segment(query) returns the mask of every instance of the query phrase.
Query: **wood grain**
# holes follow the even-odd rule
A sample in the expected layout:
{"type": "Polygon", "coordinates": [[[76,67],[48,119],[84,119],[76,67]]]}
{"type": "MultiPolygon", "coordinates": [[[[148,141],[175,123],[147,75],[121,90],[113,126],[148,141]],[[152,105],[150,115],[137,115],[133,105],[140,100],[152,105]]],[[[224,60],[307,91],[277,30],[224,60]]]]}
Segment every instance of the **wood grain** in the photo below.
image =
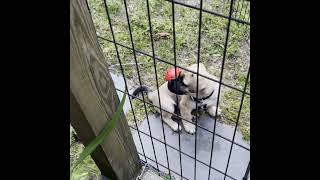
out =
{"type": "MultiPolygon", "coordinates": [[[[70,5],[70,90],[82,111],[87,121],[87,125],[77,127],[84,127],[89,125],[90,128],[77,129],[74,127],[78,134],[88,133],[91,129],[96,136],[104,126],[108,120],[110,120],[114,112],[116,112],[119,101],[112,79],[106,67],[107,63],[105,62],[103,54],[98,42],[93,23],[84,0],[71,0],[70,5]]],[[[119,180],[128,180],[133,178],[138,172],[141,167],[139,161],[138,154],[126,120],[123,112],[121,118],[116,127],[101,146],[101,147],[107,158],[109,163],[119,180]]],[[[109,167],[99,167],[100,169],[109,167]]]]}

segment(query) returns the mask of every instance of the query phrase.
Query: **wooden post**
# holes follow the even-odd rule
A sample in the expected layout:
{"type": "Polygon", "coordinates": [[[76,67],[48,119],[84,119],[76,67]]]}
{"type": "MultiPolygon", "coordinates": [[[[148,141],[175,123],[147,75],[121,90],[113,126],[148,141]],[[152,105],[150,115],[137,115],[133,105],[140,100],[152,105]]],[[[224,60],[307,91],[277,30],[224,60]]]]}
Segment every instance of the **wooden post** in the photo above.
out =
{"type": "MultiPolygon", "coordinates": [[[[71,123],[81,140],[87,145],[102,129],[116,111],[120,102],[118,97],[111,77],[107,69],[104,56],[98,42],[93,23],[87,8],[85,0],[71,0],[70,5],[70,96],[70,103],[71,123]]],[[[96,149],[92,156],[102,173],[111,179],[128,180],[133,179],[137,174],[141,167],[138,154],[123,112],[121,118],[116,126],[106,139],[104,143],[96,149]]]]}
{"type": "MultiPolygon", "coordinates": [[[[81,110],[80,106],[74,96],[70,91],[70,121],[73,127],[77,133],[77,135],[81,140],[81,142],[85,144],[83,145],[88,145],[93,138],[96,137],[94,132],[84,115],[82,110],[81,110]]],[[[98,146],[95,151],[91,154],[91,156],[100,170],[102,174],[112,180],[117,178],[117,177],[109,162],[109,161],[101,146],[98,146]]]]}

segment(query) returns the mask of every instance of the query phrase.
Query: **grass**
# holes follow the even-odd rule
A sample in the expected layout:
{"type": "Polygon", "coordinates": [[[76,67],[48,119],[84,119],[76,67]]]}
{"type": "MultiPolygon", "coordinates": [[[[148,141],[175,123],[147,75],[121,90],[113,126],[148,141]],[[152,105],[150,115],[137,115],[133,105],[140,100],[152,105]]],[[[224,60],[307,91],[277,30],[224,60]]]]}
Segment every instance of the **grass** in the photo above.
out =
{"type": "MultiPolygon", "coordinates": [[[[228,44],[225,61],[223,77],[223,82],[241,89],[243,89],[247,71],[249,64],[249,46],[247,42],[249,38],[250,27],[235,22],[231,22],[228,44]]],[[[228,20],[203,12],[202,17],[200,61],[205,64],[209,72],[219,78],[222,63],[228,20]]],[[[175,5],[176,58],[177,64],[184,67],[197,62],[198,44],[199,16],[199,11],[181,6],[175,5]]],[[[149,0],[151,20],[152,25],[155,54],[158,57],[169,62],[174,63],[172,16],[171,3],[161,0],[149,0]]],[[[140,50],[152,55],[146,0],[127,0],[128,11],[134,44],[136,49],[140,50]]],[[[106,0],[108,5],[112,25],[116,41],[127,46],[131,47],[131,41],[128,29],[128,23],[126,17],[125,7],[122,0],[106,0]]],[[[222,110],[223,117],[222,121],[233,125],[237,118],[238,109],[240,104],[241,94],[229,88],[222,87],[222,97],[220,103],[222,110]]],[[[111,32],[109,26],[108,20],[102,0],[88,0],[96,30],[98,35],[107,39],[112,40],[111,32]]],[[[137,53],[137,61],[141,80],[141,84],[149,86],[153,89],[156,89],[155,73],[153,58],[137,53]]],[[[119,54],[124,70],[124,74],[134,88],[140,84],[135,65],[125,65],[136,62],[131,50],[118,46],[119,54]]],[[[239,129],[244,136],[245,141],[250,139],[250,118],[249,97],[246,97],[242,109],[239,124],[239,129]]],[[[119,63],[117,58],[115,49],[113,44],[107,41],[99,40],[107,62],[111,65],[119,63]]],[[[220,0],[207,1],[205,0],[203,5],[205,9],[211,10],[226,15],[229,13],[229,6],[226,0],[223,5],[220,0]]],[[[133,106],[137,122],[142,121],[145,117],[145,110],[142,102],[138,100],[134,100],[133,106]]],[[[170,65],[160,62],[156,62],[157,73],[159,85],[164,84],[163,74],[170,65]]],[[[241,19],[248,19],[248,14],[244,13],[245,7],[240,14],[240,7],[236,16],[241,19]]],[[[131,125],[134,121],[133,115],[130,110],[127,114],[127,119],[131,125]]],[[[114,66],[111,70],[117,74],[121,74],[120,66],[114,66]]],[[[191,0],[184,0],[185,3],[198,6],[197,1],[191,0]]],[[[147,107],[148,113],[155,111],[152,107],[147,107]]],[[[249,91],[250,85],[246,90],[249,91]]],[[[243,3],[250,3],[246,1],[243,3]]]]}
{"type": "MultiPolygon", "coordinates": [[[[146,114],[144,108],[143,102],[139,100],[135,100],[133,101],[132,102],[133,107],[133,111],[131,110],[126,114],[126,118],[128,121],[129,125],[135,126],[135,120],[136,120],[138,124],[143,121],[146,117],[146,114]],[[134,116],[133,117],[133,113],[134,111],[134,116]]],[[[153,106],[146,104],[147,114],[150,113],[156,113],[155,108],[154,110],[153,106]]],[[[145,97],[146,99],[146,96],[145,97]]]]}
{"type": "MultiPolygon", "coordinates": [[[[84,163],[79,164],[78,166],[73,173],[74,175],[74,179],[77,180],[83,180],[92,179],[99,180],[101,179],[101,175],[100,171],[91,157],[92,156],[88,156],[83,162],[84,163]]],[[[70,167],[74,164],[79,157],[84,148],[84,146],[80,143],[75,141],[75,140],[72,134],[75,133],[72,127],[70,125],[70,167]]]]}
{"type": "MultiPolygon", "coordinates": [[[[222,99],[223,103],[220,103],[221,108],[223,111],[221,120],[226,123],[229,124],[235,125],[236,121],[237,121],[240,104],[242,95],[242,93],[232,90],[230,91],[226,91],[222,99]]],[[[250,99],[251,98],[246,95],[245,94],[241,111],[239,118],[239,123],[238,127],[242,133],[243,137],[244,140],[249,141],[250,139],[250,99]]]]}

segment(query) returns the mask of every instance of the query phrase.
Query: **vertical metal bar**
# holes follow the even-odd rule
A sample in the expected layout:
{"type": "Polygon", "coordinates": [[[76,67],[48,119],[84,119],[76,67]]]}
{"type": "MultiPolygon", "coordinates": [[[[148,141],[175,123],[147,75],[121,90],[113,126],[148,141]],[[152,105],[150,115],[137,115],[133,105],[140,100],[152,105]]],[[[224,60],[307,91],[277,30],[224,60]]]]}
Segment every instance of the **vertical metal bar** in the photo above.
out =
{"type": "MultiPolygon", "coordinates": [[[[110,29],[114,43],[113,43],[115,47],[116,52],[118,61],[119,61],[121,71],[123,75],[123,77],[125,84],[126,91],[129,92],[126,80],[124,73],[124,72],[120,58],[114,34],[111,22],[111,19],[108,11],[108,7],[106,1],[107,0],[104,0],[105,9],[106,9],[107,16],[109,23],[110,29]]],[[[134,119],[136,128],[138,129],[136,118],[133,108],[130,96],[129,99],[130,104],[134,119]]],[[[145,160],[147,161],[147,160],[144,149],[141,138],[140,133],[138,130],[138,135],[142,149],[145,160]]]]}
{"type": "MultiPolygon", "coordinates": [[[[214,143],[215,130],[216,130],[217,115],[219,107],[220,94],[221,90],[221,83],[222,83],[224,67],[225,63],[226,55],[228,44],[229,35],[231,23],[231,19],[233,10],[233,4],[234,0],[231,0],[230,4],[231,2],[229,13],[227,29],[225,42],[224,47],[224,49],[222,63],[220,74],[219,84],[217,100],[215,116],[214,126],[213,130],[212,139],[211,149],[210,158],[210,162],[209,167],[211,167],[212,163],[212,159],[214,143]]],[[[208,180],[210,180],[210,178],[211,168],[209,168],[208,180]]]]}
{"type": "MultiPolygon", "coordinates": [[[[136,69],[140,86],[142,85],[141,79],[139,71],[139,68],[137,62],[135,49],[133,39],[131,28],[129,17],[128,13],[126,0],[124,0],[124,3],[126,15],[129,31],[131,43],[134,57],[135,65],[136,65],[136,69]]],[[[148,115],[147,109],[146,107],[144,94],[142,92],[143,103],[145,112],[148,125],[148,126],[150,133],[151,138],[152,136],[151,129],[150,127],[148,115]]],[[[154,154],[157,167],[158,172],[159,171],[158,162],[157,164],[157,159],[154,146],[153,140],[154,139],[150,138],[151,140],[153,151],[154,154]]]]}
{"type": "MultiPolygon", "coordinates": [[[[153,38],[152,31],[151,18],[150,13],[149,0],[145,0],[147,1],[147,8],[149,27],[150,38],[151,42],[152,50],[152,54],[154,67],[156,79],[156,83],[158,95],[159,104],[160,110],[160,114],[162,126],[162,128],[164,139],[164,143],[166,140],[164,128],[162,113],[161,103],[160,98],[159,86],[158,82],[157,71],[155,58],[155,54],[153,38]]],[[[169,172],[170,180],[171,178],[171,171],[169,165],[169,161],[168,156],[167,147],[166,143],[165,143],[165,147],[167,162],[169,172]]]]}
{"type": "Polygon", "coordinates": [[[249,173],[250,169],[250,161],[249,161],[245,174],[243,178],[241,179],[243,180],[247,180],[248,178],[249,173]]]}
{"type": "MultiPolygon", "coordinates": [[[[238,113],[235,127],[232,140],[230,149],[229,153],[228,158],[226,169],[224,175],[224,180],[225,180],[228,169],[229,164],[232,151],[234,142],[235,136],[239,122],[241,111],[245,95],[245,93],[242,93],[241,101],[240,106],[238,113]]],[[[244,89],[245,92],[247,86],[250,72],[250,65],[248,71],[245,84],[244,89]]]]}
{"type": "MultiPolygon", "coordinates": [[[[129,17],[127,4],[126,0],[123,0],[126,12],[126,14],[128,25],[130,37],[132,49],[133,54],[135,63],[136,65],[136,69],[138,76],[140,87],[142,84],[140,74],[139,68],[138,66],[136,53],[133,41],[132,33],[131,28],[130,21],[129,17]]],[[[143,104],[145,113],[146,115],[148,126],[150,132],[150,136],[152,137],[152,135],[149,121],[147,107],[145,102],[145,98],[143,94],[142,92],[142,94],[143,104]]],[[[157,156],[155,151],[153,142],[152,138],[151,138],[151,142],[154,155],[158,170],[159,170],[158,162],[157,160],[157,156]]]]}
{"type": "MultiPolygon", "coordinates": [[[[202,17],[202,8],[203,4],[202,0],[200,0],[200,8],[199,21],[199,25],[198,42],[198,46],[197,63],[197,77],[196,94],[196,99],[198,99],[198,94],[199,76],[199,67],[200,59],[201,41],[201,35],[202,17]]],[[[196,180],[196,168],[197,146],[197,129],[198,113],[196,113],[195,124],[195,156],[194,173],[194,180],[196,180]]],[[[196,111],[198,108],[198,101],[196,101],[196,111]]]]}
{"type": "MultiPolygon", "coordinates": [[[[175,70],[177,68],[176,55],[176,42],[175,25],[175,11],[174,7],[175,7],[173,0],[172,3],[172,15],[173,31],[173,43],[174,47],[173,45],[174,51],[174,66],[175,70]]],[[[182,172],[182,167],[181,150],[181,145],[180,132],[179,128],[180,130],[180,120],[178,120],[178,138],[179,152],[180,168],[180,176],[181,180],[183,176],[182,174],[183,170],[182,172]]],[[[176,95],[176,101],[177,109],[179,109],[179,106],[178,95],[176,95]]],[[[177,78],[176,73],[175,74],[175,78],[177,78]]],[[[176,90],[177,92],[177,86],[175,86],[176,90]]]]}

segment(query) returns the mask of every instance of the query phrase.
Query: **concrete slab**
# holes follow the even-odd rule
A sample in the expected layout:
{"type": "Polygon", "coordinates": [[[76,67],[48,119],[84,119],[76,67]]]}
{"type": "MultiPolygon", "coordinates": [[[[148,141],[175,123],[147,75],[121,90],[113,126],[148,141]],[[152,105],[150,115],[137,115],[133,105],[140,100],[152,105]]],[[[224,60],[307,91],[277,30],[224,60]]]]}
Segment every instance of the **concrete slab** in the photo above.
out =
{"type": "MultiPolygon", "coordinates": [[[[190,135],[183,131],[180,133],[181,151],[188,155],[181,154],[182,164],[182,175],[190,180],[194,180],[194,165],[195,161],[193,158],[195,155],[195,135],[190,135]]],[[[237,179],[241,179],[244,176],[247,165],[250,159],[250,152],[234,144],[227,174],[237,179]]],[[[160,118],[153,115],[149,115],[149,122],[152,136],[160,140],[161,142],[153,140],[154,148],[157,160],[161,164],[168,167],[166,155],[165,146],[162,142],[164,142],[164,137],[162,131],[162,124],[160,118]]],[[[225,172],[228,157],[231,145],[231,143],[215,135],[212,159],[212,166],[220,171],[225,172]]],[[[197,159],[208,165],[210,162],[210,158],[212,139],[212,133],[199,128],[198,127],[197,136],[197,159]]],[[[171,147],[167,146],[168,156],[170,169],[180,174],[180,165],[179,152],[171,147]]],[[[179,150],[178,133],[173,132],[165,123],[164,126],[166,143],[179,150]]],[[[141,139],[146,156],[155,161],[155,158],[152,145],[151,138],[144,134],[140,133],[141,139]]],[[[232,139],[232,135],[234,127],[217,122],[216,131],[222,136],[232,139]]],[[[209,167],[197,161],[197,179],[208,179],[208,175],[209,167]]],[[[204,116],[198,120],[198,124],[209,129],[213,129],[214,120],[208,116],[204,116]]],[[[224,175],[211,168],[210,180],[218,180],[223,179],[224,175]]],[[[133,137],[137,148],[140,153],[143,154],[142,148],[140,142],[137,132],[135,130],[133,137]]],[[[249,148],[250,145],[242,139],[241,133],[236,133],[235,141],[244,146],[249,148]]],[[[148,134],[150,134],[148,123],[146,120],[140,125],[139,130],[148,134]]],[[[159,170],[168,173],[167,169],[159,165],[159,170]]],[[[156,164],[148,159],[148,163],[156,167],[156,164]]],[[[176,177],[179,179],[179,176],[173,172],[170,172],[176,177]]],[[[140,155],[140,159],[144,160],[144,157],[140,155]]]]}
{"type": "Polygon", "coordinates": [[[163,178],[159,176],[156,172],[149,170],[147,170],[143,175],[141,179],[142,180],[164,180],[163,178]]]}
{"type": "MultiPolygon", "coordinates": [[[[111,76],[113,80],[114,84],[116,88],[121,90],[124,91],[125,89],[125,85],[124,80],[122,76],[118,76],[118,75],[110,73],[111,76]]],[[[123,109],[124,113],[125,113],[129,110],[131,109],[129,100],[129,96],[127,96],[126,99],[123,109]]],[[[120,100],[122,99],[123,93],[119,91],[117,91],[117,95],[118,94],[120,100]]],[[[129,85],[128,86],[129,92],[131,95],[133,91],[129,85]]]]}
{"type": "MultiPolygon", "coordinates": [[[[190,180],[194,180],[194,166],[195,160],[191,157],[195,156],[195,136],[182,131],[180,134],[181,151],[188,155],[181,154],[182,166],[182,175],[190,180]]],[[[228,170],[228,175],[240,180],[244,176],[247,165],[250,159],[250,152],[234,144],[228,170]]],[[[228,157],[230,149],[231,143],[224,139],[214,135],[214,145],[212,159],[212,166],[220,171],[225,172],[228,157]]],[[[212,139],[212,133],[198,127],[197,136],[197,159],[208,165],[210,162],[210,158],[212,139]]],[[[146,119],[139,125],[139,130],[150,135],[149,126],[150,126],[152,136],[164,143],[164,136],[162,130],[162,124],[159,116],[153,114],[149,114],[149,125],[146,119]]],[[[170,169],[179,174],[181,169],[180,164],[179,152],[171,147],[167,146],[168,156],[170,169]]],[[[158,163],[160,163],[167,168],[168,164],[166,156],[165,145],[155,140],[153,140],[154,149],[158,163]]],[[[174,133],[165,123],[164,128],[166,143],[174,148],[179,149],[178,133],[174,133]]],[[[155,161],[155,158],[151,138],[141,133],[140,132],[141,139],[146,156],[155,161]]],[[[231,140],[233,135],[234,130],[233,126],[216,122],[216,132],[222,136],[231,140]]],[[[196,168],[197,180],[208,179],[208,174],[209,168],[201,163],[197,161],[196,168]]],[[[207,129],[213,131],[214,119],[207,116],[203,116],[198,120],[198,124],[207,129]]],[[[111,74],[113,80],[116,88],[124,91],[125,87],[123,77],[111,74]]],[[[210,180],[218,180],[223,179],[224,175],[211,168],[210,180]]],[[[244,141],[241,134],[237,132],[234,141],[250,149],[249,143],[244,141]]],[[[143,153],[139,137],[138,136],[137,131],[133,131],[133,136],[138,152],[143,153]]],[[[126,112],[130,109],[130,105],[128,97],[124,106],[124,112],[126,112]]],[[[159,165],[160,171],[167,173],[169,170],[159,165]]],[[[156,163],[147,159],[148,163],[156,167],[156,163]]],[[[117,91],[120,100],[124,94],[121,92],[117,91]]],[[[180,179],[178,175],[171,171],[172,175],[180,179]]],[[[133,89],[129,85],[129,93],[132,93],[133,89]]],[[[142,160],[145,160],[143,156],[139,155],[142,160]]]]}

